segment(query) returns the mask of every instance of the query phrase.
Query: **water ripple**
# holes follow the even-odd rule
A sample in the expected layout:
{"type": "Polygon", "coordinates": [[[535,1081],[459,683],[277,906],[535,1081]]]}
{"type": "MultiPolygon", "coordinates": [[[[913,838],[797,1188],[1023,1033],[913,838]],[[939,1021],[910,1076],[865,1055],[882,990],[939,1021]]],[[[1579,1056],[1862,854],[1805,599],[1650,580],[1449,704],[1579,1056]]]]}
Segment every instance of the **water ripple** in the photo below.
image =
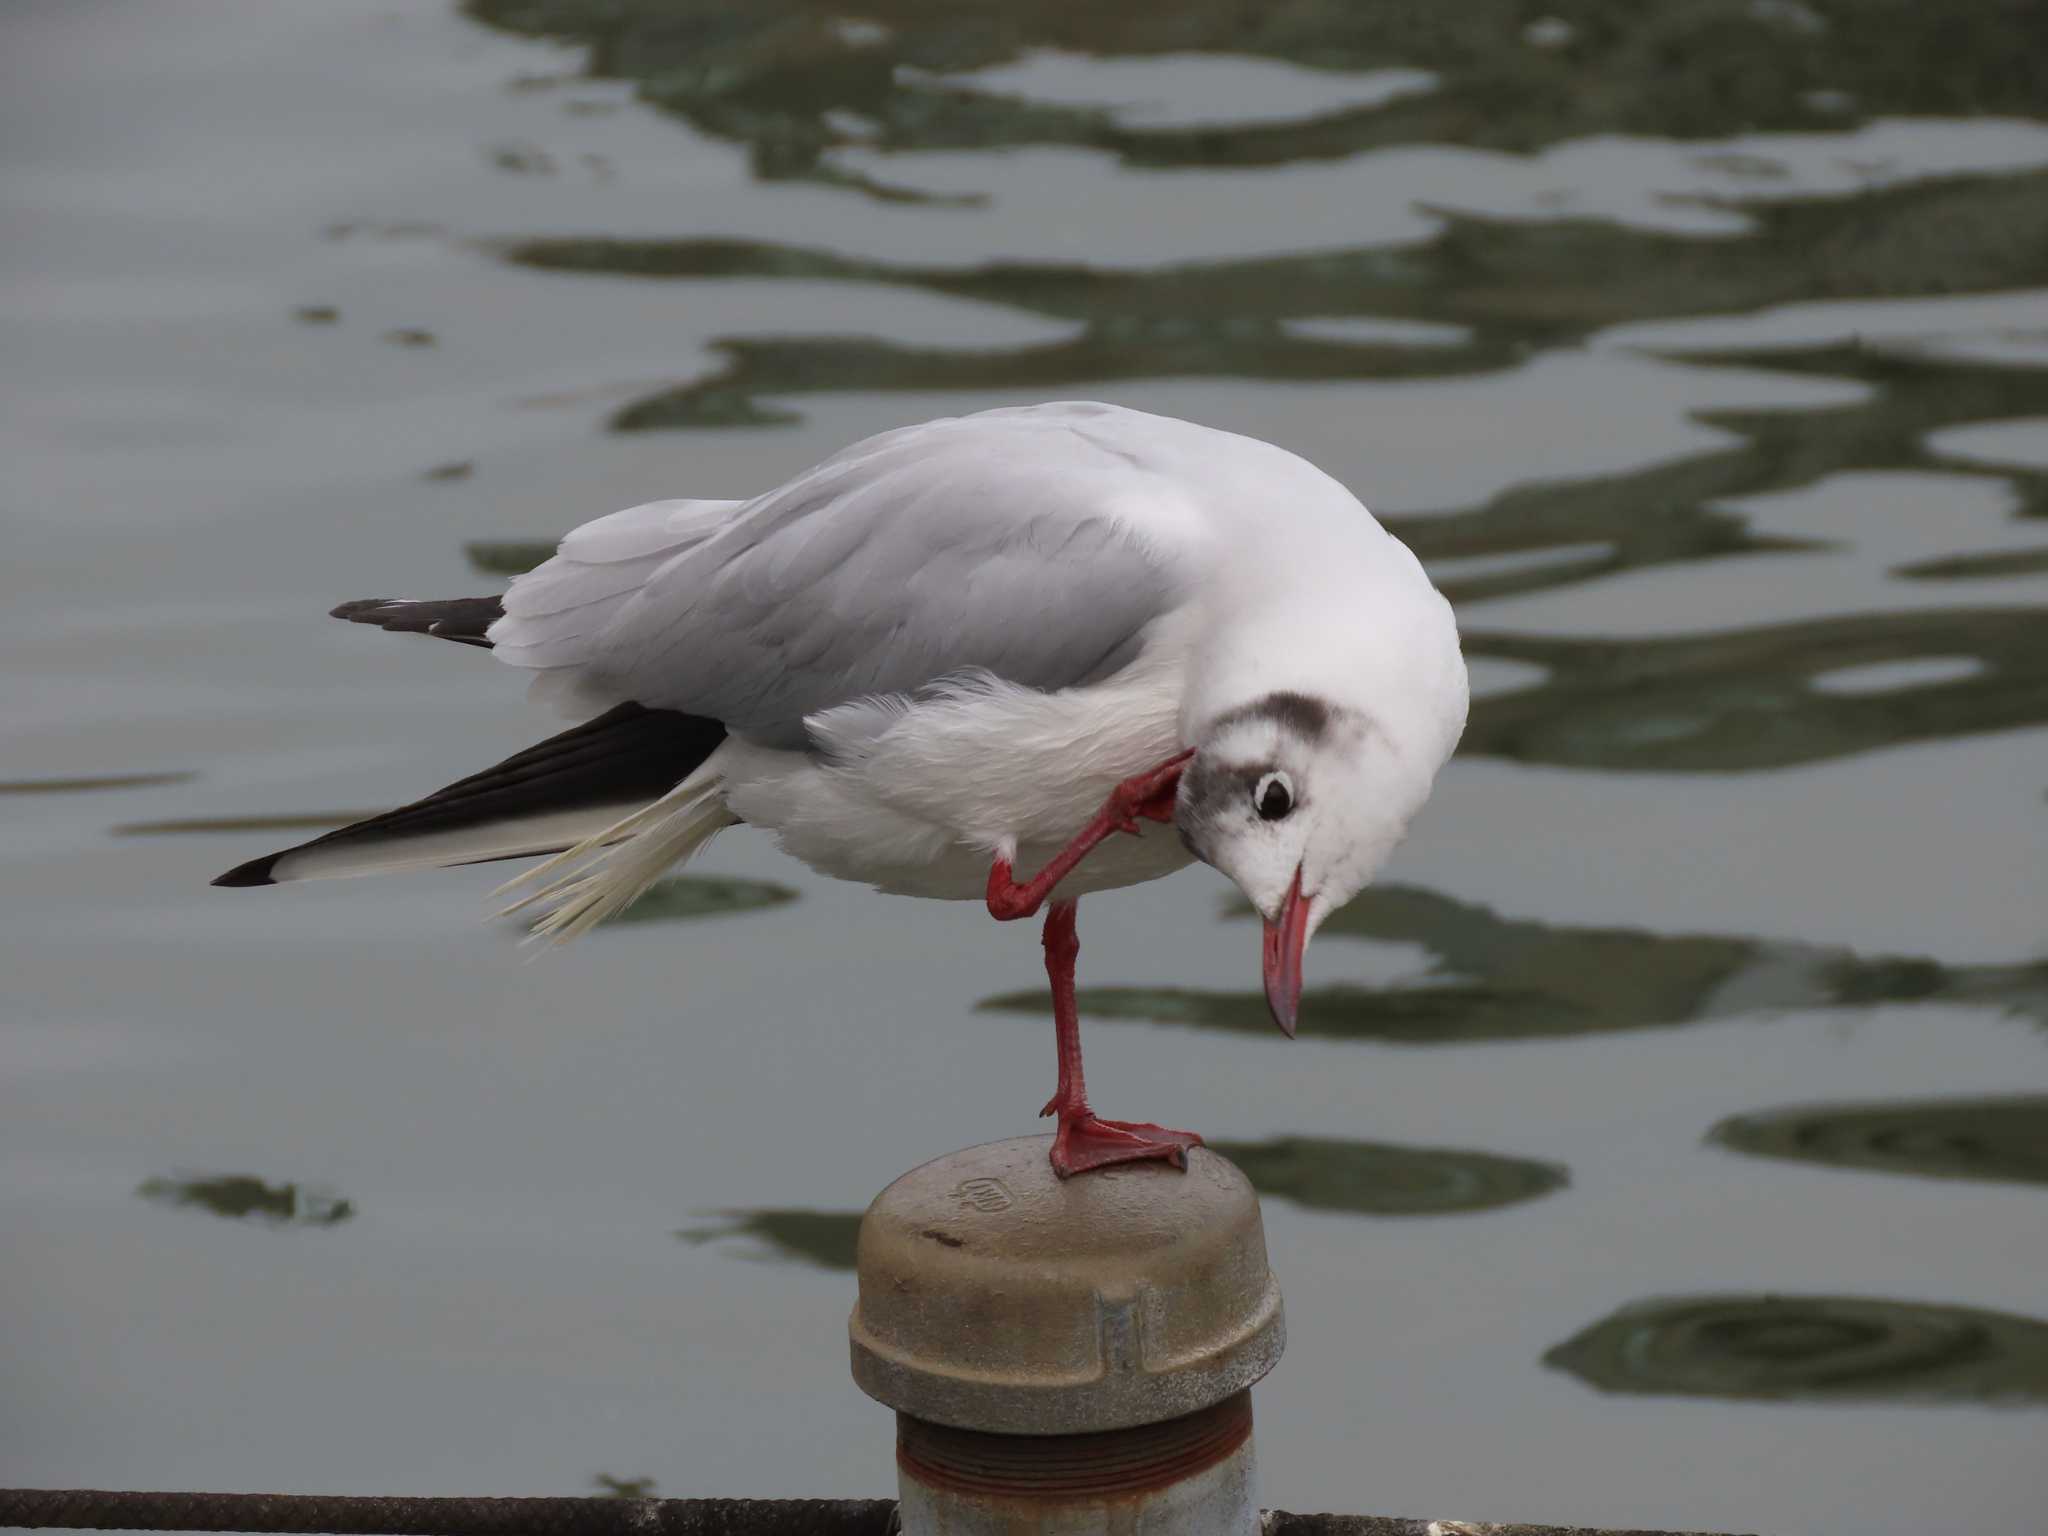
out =
{"type": "Polygon", "coordinates": [[[1724,1294],[1650,1299],[1630,1304],[1544,1354],[1544,1363],[1608,1392],[1780,1401],[1939,1401],[2048,1403],[2048,1321],[1982,1309],[1870,1298],[1724,1294]]]}
{"type": "MultiPolygon", "coordinates": [[[[1023,0],[1003,6],[998,24],[978,7],[914,6],[907,26],[847,21],[841,5],[814,0],[770,7],[734,7],[722,0],[464,0],[469,16],[508,31],[582,45],[591,77],[633,80],[640,98],[709,135],[746,145],[757,176],[860,185],[833,153],[870,142],[893,153],[1071,144],[1107,152],[1132,165],[1246,167],[1328,162],[1374,148],[1451,140],[1522,154],[1586,134],[1654,134],[1690,140],[1757,129],[1832,130],[1886,115],[2029,114],[2039,107],[2036,78],[2015,63],[2015,13],[1997,0],[1886,8],[1883,47],[1846,46],[1830,28],[1787,21],[1820,13],[1804,4],[1754,8],[1746,21],[1723,6],[1577,6],[1575,23],[1549,18],[1518,26],[1514,7],[1491,7],[1454,25],[1428,0],[1391,0],[1368,6],[1311,3],[1249,11],[1217,0],[1122,8],[1023,0]],[[1236,55],[1251,75],[1292,64],[1325,89],[1291,88],[1292,110],[1229,120],[1229,103],[1205,86],[1203,111],[1158,111],[1178,55],[1236,55]],[[1428,72],[1435,89],[1403,95],[1381,87],[1389,71],[1428,72]],[[1057,75],[1043,60],[1050,50],[1081,63],[1057,75]],[[971,71],[991,71],[1000,89],[977,89],[971,71]],[[1114,88],[1075,71],[1115,75],[1114,88]]],[[[888,186],[866,186],[873,197],[903,196],[888,186]]]]}
{"type": "Polygon", "coordinates": [[[2048,1184],[2048,1095],[2035,1094],[1860,1104],[1803,1105],[1731,1117],[1712,1127],[1708,1140],[1753,1155],[1928,1177],[2048,1184]]]}

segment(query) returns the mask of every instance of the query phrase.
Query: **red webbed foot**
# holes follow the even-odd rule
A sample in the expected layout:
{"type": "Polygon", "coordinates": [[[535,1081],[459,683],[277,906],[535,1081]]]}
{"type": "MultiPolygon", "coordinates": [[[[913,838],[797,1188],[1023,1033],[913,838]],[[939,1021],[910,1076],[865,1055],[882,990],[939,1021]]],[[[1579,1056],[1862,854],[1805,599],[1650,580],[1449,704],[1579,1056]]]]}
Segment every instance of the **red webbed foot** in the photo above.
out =
{"type": "Polygon", "coordinates": [[[1202,1145],[1202,1138],[1194,1133],[1171,1129],[1148,1123],[1105,1120],[1084,1109],[1080,1114],[1061,1117],[1049,1158],[1056,1174],[1063,1179],[1094,1169],[1138,1161],[1163,1160],[1183,1170],[1187,1167],[1186,1148],[1202,1145]]]}

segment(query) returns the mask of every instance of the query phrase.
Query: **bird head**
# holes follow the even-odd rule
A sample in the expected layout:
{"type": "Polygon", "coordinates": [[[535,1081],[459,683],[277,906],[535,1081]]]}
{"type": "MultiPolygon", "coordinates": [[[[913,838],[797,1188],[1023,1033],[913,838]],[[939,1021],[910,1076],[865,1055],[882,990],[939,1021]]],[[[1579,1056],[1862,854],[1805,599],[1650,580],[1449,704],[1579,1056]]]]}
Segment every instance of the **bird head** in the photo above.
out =
{"type": "Polygon", "coordinates": [[[1447,666],[1424,686],[1364,689],[1351,679],[1341,688],[1269,690],[1212,715],[1188,735],[1195,748],[1182,777],[1175,807],[1175,823],[1192,854],[1228,875],[1264,920],[1264,986],[1274,1021],[1290,1038],[1296,1031],[1306,945],[1318,927],[1371,879],[1401,839],[1463,728],[1466,703],[1465,672],[1453,639],[1447,666]]]}

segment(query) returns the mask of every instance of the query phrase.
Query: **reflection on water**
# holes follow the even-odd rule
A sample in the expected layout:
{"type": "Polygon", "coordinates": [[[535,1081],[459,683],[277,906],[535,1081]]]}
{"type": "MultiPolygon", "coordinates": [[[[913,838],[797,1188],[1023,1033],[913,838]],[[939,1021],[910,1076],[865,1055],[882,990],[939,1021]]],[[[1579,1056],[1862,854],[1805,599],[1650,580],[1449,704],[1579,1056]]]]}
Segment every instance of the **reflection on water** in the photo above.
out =
{"type": "MultiPolygon", "coordinates": [[[[2048,172],[1907,185],[1857,197],[1784,201],[1747,210],[1755,228],[1744,238],[1642,231],[1596,220],[1540,223],[1448,215],[1430,240],[1122,269],[1016,259],[965,266],[918,265],[744,238],[631,239],[555,236],[505,241],[505,259],[544,270],[653,278],[753,278],[867,283],[990,304],[1081,326],[1073,339],[975,351],[922,347],[871,336],[724,336],[716,373],[624,405],[611,423],[620,430],[731,425],[779,418],[760,398],[840,390],[1008,389],[1023,394],[1136,378],[1225,376],[1280,380],[1443,378],[1518,365],[1542,348],[1580,343],[1600,329],[1671,316],[1742,312],[1805,301],[1903,297],[2035,287],[2048,280],[2048,172]],[[1384,330],[1366,340],[1337,339],[1327,323],[1348,318],[1457,327],[1462,338],[1384,330]],[[2035,248],[2018,238],[2022,227],[2043,237],[2035,248]]],[[[1945,426],[2041,412],[2038,405],[1985,410],[1987,394],[2039,401],[2039,374],[1938,356],[1870,356],[1855,348],[1828,348],[1805,361],[1804,371],[1956,378],[1954,404],[1905,396],[1885,416],[1928,410],[1945,426]]],[[[1800,468],[1710,455],[1706,466],[1667,465],[1651,484],[1727,494],[1761,468],[1800,468]]],[[[1849,417],[1873,447],[1894,439],[1881,418],[1849,417]]],[[[1762,437],[1800,439],[1797,424],[1757,420],[1762,437]]],[[[1665,497],[1645,507],[1651,539],[1668,513],[1665,497]]],[[[1799,355],[1776,350],[1750,362],[1800,367],[1799,355]]],[[[1822,423],[1817,458],[1846,423],[1822,423]]]]}
{"type": "MultiPolygon", "coordinates": [[[[1299,1027],[1302,1036],[1420,1044],[1544,1037],[1659,1026],[1778,1010],[1867,1006],[1883,1002],[1964,1001],[1999,1006],[2048,1027],[2048,960],[2009,965],[1948,966],[1929,959],[1859,956],[1845,950],[1758,938],[1663,934],[1509,919],[1483,906],[1412,887],[1370,886],[1326,922],[1321,934],[1422,944],[1434,961],[1429,977],[1416,984],[1382,988],[1326,986],[1305,991],[1299,1027]]],[[[1077,998],[1085,1015],[1263,1034],[1273,1027],[1263,993],[1131,986],[1081,988],[1077,998]]],[[[1042,988],[985,998],[982,1009],[1043,1014],[1051,1005],[1042,988]]],[[[1248,919],[1249,908],[1237,907],[1229,915],[1248,919]]]]}
{"type": "Polygon", "coordinates": [[[1566,1186],[1569,1174],[1560,1166],[1480,1152],[1290,1135],[1261,1142],[1211,1141],[1210,1148],[1234,1162],[1262,1194],[1316,1209],[1372,1215],[1433,1215],[1482,1211],[1525,1201],[1566,1186]]]}
{"type": "Polygon", "coordinates": [[[198,775],[190,772],[158,772],[112,775],[0,780],[0,795],[56,794],[168,786],[193,781],[198,775]]]}
{"type": "MultiPolygon", "coordinates": [[[[1613,550],[1605,564],[1565,572],[1565,579],[1728,555],[1818,548],[1812,541],[1757,535],[1725,502],[1802,487],[1846,471],[1924,467],[1923,435],[1951,422],[2003,416],[2027,401],[2048,400],[2048,373],[1974,365],[1941,356],[1875,353],[1860,346],[1780,346],[1757,352],[1717,352],[1684,357],[1696,367],[1742,367],[1858,383],[1869,391],[1860,399],[1809,410],[1721,410],[1701,413],[1698,420],[1736,435],[1732,446],[1610,477],[1512,487],[1479,511],[1394,522],[1424,558],[1517,549],[1548,549],[1597,538],[1613,550]]],[[[1453,598],[1489,598],[1553,586],[1554,571],[1538,581],[1525,574],[1487,584],[1453,584],[1453,598]]],[[[2024,517],[2048,513],[2048,481],[2012,476],[2024,517]]]]}
{"type": "Polygon", "coordinates": [[[1750,1154],[1844,1167],[1933,1177],[2048,1184],[2048,1094],[1861,1104],[1803,1105],[1732,1117],[1713,1127],[1708,1140],[1750,1154]]]}
{"type": "Polygon", "coordinates": [[[1932,559],[1899,567],[1894,574],[1912,580],[1981,580],[2041,574],[2048,574],[2048,546],[2023,549],[1994,551],[1932,559]]]}
{"type": "Polygon", "coordinates": [[[1139,167],[1276,166],[1398,145],[1445,142],[1524,152],[1585,134],[1626,133],[1692,138],[1757,129],[1839,128],[1868,117],[2036,112],[2040,89],[2015,42],[2031,20],[1998,0],[1959,0],[1941,7],[1885,7],[1881,23],[1839,0],[1792,6],[1697,5],[1645,8],[1609,0],[1554,4],[1532,25],[1528,7],[1491,1],[1448,13],[1428,0],[1304,4],[1256,9],[1210,0],[1137,7],[1086,7],[1026,0],[992,14],[935,0],[888,0],[849,11],[834,0],[739,8],[714,0],[465,0],[468,14],[506,29],[586,44],[589,74],[634,80],[641,98],[708,134],[745,144],[762,179],[808,178],[891,196],[891,186],[848,170],[837,153],[858,145],[894,151],[1068,145],[1097,149],[1139,167]],[[1405,90],[1288,92],[1296,107],[1282,116],[1233,109],[1238,92],[1178,88],[1178,56],[1221,53],[1345,72],[1406,70],[1405,90]],[[1058,67],[1061,55],[1129,58],[1113,84],[1073,83],[1058,67]],[[1885,46],[1868,47],[1864,33],[1881,26],[1885,46]],[[1011,66],[983,82],[966,72],[1011,66]]]}
{"type": "Polygon", "coordinates": [[[2048,1402],[2048,1321],[1979,1309],[1853,1297],[1748,1295],[1705,1295],[1654,1299],[1631,1304],[1544,1354],[1544,1362],[1604,1391],[1762,1400],[2048,1402]]]}
{"type": "Polygon", "coordinates": [[[223,1218],[253,1222],[260,1225],[330,1227],[350,1220],[356,1212],[353,1202],[337,1194],[291,1183],[271,1185],[254,1176],[227,1174],[147,1178],[136,1190],[139,1197],[160,1204],[205,1210],[223,1218]]]}
{"type": "Polygon", "coordinates": [[[751,1240],[753,1246],[742,1249],[744,1257],[759,1259],[802,1262],[824,1269],[851,1271],[854,1267],[861,1212],[766,1207],[729,1209],[715,1213],[723,1219],[715,1224],[679,1229],[674,1236],[694,1245],[731,1239],[751,1240]]]}
{"type": "Polygon", "coordinates": [[[611,925],[682,920],[757,910],[796,901],[797,892],[774,882],[707,876],[680,876],[659,881],[625,909],[606,921],[611,925]]]}
{"type": "Polygon", "coordinates": [[[325,831],[378,813],[370,811],[357,810],[307,813],[286,813],[231,817],[176,818],[120,823],[109,829],[112,835],[124,837],[199,834],[301,831],[325,831]]]}
{"type": "Polygon", "coordinates": [[[1549,674],[1535,687],[1476,701],[1461,751],[1557,765],[1642,771],[1724,771],[1782,767],[1927,738],[1951,737],[2048,723],[2048,654],[2039,607],[1855,615],[1708,635],[1599,640],[1466,632],[1468,653],[1543,665],[1549,674]],[[1815,680],[1850,668],[1959,656],[1978,664],[1967,676],[1875,693],[1830,691],[1815,680]]]}

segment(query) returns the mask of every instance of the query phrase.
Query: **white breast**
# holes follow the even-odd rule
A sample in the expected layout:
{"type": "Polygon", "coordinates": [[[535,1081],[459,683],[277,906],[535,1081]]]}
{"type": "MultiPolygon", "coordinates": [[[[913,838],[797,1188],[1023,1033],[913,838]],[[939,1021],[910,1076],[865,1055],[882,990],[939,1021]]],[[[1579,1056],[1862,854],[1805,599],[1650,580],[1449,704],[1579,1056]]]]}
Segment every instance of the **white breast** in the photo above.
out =
{"type": "MultiPolygon", "coordinates": [[[[822,873],[906,895],[980,900],[992,860],[999,853],[1013,857],[1020,875],[1033,872],[1079,832],[1116,784],[1177,754],[1185,648],[1163,634],[1152,641],[1132,666],[1097,685],[1046,693],[983,677],[948,682],[915,701],[861,701],[824,712],[809,722],[819,755],[761,748],[733,739],[718,754],[726,803],[741,819],[774,833],[784,850],[822,873]]],[[[1091,854],[1060,889],[1067,896],[1139,883],[1171,872],[1191,861],[1172,826],[1148,822],[1141,837],[1114,837],[1091,854]]]]}

